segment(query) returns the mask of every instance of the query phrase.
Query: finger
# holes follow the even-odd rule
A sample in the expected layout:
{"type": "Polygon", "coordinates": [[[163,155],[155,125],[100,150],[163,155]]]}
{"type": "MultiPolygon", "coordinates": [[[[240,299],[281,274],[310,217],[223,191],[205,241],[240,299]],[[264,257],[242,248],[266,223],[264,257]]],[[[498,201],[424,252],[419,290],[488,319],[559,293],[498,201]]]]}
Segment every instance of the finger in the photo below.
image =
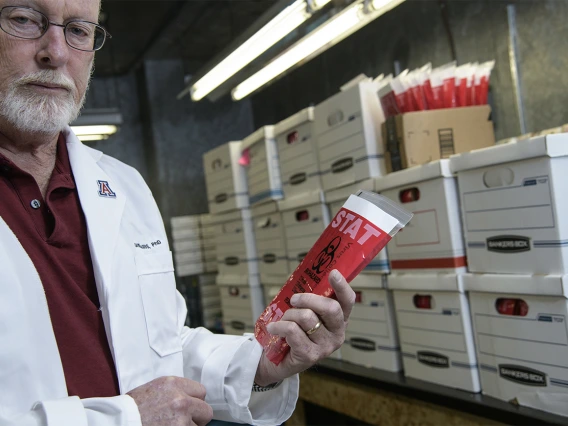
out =
{"type": "Polygon", "coordinates": [[[200,399],[201,400],[205,400],[206,394],[206,389],[202,384],[192,380],[184,378],[178,377],[171,377],[176,381],[176,385],[186,394],[191,397],[200,399]]]}
{"type": "Polygon", "coordinates": [[[316,326],[320,320],[313,310],[307,309],[294,308],[286,311],[284,315],[281,320],[288,321],[296,322],[304,332],[306,332],[316,326]]]}
{"type": "Polygon", "coordinates": [[[311,341],[304,331],[300,327],[296,322],[281,320],[267,325],[267,329],[270,334],[285,338],[289,346],[293,349],[297,349],[302,353],[306,353],[313,352],[313,347],[315,343],[311,341]]]}
{"type": "Polygon", "coordinates": [[[329,275],[329,281],[331,286],[335,292],[336,298],[342,309],[344,316],[344,321],[347,321],[350,315],[355,302],[356,296],[355,292],[353,290],[342,275],[338,270],[333,270],[329,275]]]}
{"type": "Polygon", "coordinates": [[[203,401],[199,399],[195,398],[191,398],[192,407],[191,408],[191,420],[198,426],[206,426],[211,420],[213,416],[213,411],[211,406],[203,401]]]}
{"type": "Polygon", "coordinates": [[[345,325],[344,314],[338,301],[334,299],[309,293],[295,294],[291,299],[291,304],[296,308],[300,308],[309,309],[315,312],[319,316],[326,327],[332,332],[342,329],[345,325]]]}

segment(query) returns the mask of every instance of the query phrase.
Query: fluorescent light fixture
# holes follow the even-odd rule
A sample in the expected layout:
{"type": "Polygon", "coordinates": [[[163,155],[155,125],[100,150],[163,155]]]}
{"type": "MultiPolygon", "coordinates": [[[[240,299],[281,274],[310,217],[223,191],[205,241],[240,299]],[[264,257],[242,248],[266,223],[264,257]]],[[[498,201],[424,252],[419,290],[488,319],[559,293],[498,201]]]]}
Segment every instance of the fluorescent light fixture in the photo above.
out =
{"type": "Polygon", "coordinates": [[[118,127],[114,125],[92,125],[88,126],[72,126],[71,129],[81,141],[95,141],[107,139],[111,135],[117,132],[118,127]]]}
{"type": "Polygon", "coordinates": [[[108,135],[99,134],[97,135],[77,135],[77,136],[79,140],[84,142],[87,141],[95,141],[104,140],[108,139],[108,135]]]}
{"type": "Polygon", "coordinates": [[[111,135],[117,132],[118,128],[114,125],[94,125],[92,126],[73,126],[72,129],[77,136],[92,135],[111,135]]]}
{"type": "Polygon", "coordinates": [[[109,136],[117,132],[119,127],[122,123],[122,116],[119,110],[115,108],[101,108],[97,109],[86,109],[82,111],[80,116],[71,124],[71,129],[81,141],[92,141],[108,139],[109,136]]]}
{"type": "Polygon", "coordinates": [[[405,0],[373,0],[368,11],[363,1],[358,1],[349,6],[303,38],[277,58],[233,89],[232,96],[234,100],[240,100],[247,96],[302,61],[316,56],[388,11],[405,0]]]}
{"type": "Polygon", "coordinates": [[[202,99],[274,45],[302,24],[311,17],[311,11],[320,9],[332,0],[297,0],[287,7],[212,69],[194,84],[190,88],[192,100],[197,101],[202,99]]]}

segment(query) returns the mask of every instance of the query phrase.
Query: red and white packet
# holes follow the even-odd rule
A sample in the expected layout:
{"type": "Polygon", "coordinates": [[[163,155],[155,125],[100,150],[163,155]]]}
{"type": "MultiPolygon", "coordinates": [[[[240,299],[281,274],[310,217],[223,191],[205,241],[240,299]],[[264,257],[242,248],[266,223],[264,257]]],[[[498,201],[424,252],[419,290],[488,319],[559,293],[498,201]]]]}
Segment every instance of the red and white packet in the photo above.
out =
{"type": "Polygon", "coordinates": [[[261,315],[255,325],[255,336],[264,349],[266,355],[270,361],[277,365],[282,361],[290,349],[285,339],[268,333],[266,325],[280,320],[288,309],[292,308],[290,298],[297,293],[311,293],[333,298],[335,294],[328,280],[328,274],[336,268],[350,283],[386,245],[398,231],[408,223],[413,215],[385,197],[369,191],[359,191],[356,195],[352,194],[273,300],[261,315]]]}

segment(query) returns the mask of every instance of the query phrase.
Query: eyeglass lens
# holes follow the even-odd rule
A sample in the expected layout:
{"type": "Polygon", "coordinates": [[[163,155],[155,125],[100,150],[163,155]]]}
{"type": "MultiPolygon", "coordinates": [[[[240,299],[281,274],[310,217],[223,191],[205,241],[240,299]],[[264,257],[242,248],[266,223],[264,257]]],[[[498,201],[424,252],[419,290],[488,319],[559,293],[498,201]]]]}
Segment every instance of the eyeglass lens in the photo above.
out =
{"type": "MultiPolygon", "coordinates": [[[[35,39],[39,38],[46,32],[49,25],[49,20],[43,14],[31,9],[20,7],[5,7],[0,12],[0,27],[7,33],[16,37],[27,39],[35,39]]],[[[99,50],[105,42],[105,32],[103,28],[93,23],[82,21],[72,21],[65,25],[65,35],[67,43],[72,47],[80,50],[89,51],[99,50]]]]}

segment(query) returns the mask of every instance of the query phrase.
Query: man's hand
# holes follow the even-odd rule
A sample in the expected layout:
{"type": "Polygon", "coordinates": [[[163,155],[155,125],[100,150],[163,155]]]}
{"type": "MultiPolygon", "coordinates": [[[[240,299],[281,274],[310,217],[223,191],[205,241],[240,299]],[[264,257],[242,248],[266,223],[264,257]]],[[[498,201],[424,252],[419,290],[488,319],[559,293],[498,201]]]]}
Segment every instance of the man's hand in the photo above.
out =
{"type": "Polygon", "coordinates": [[[341,347],[344,341],[346,325],[355,301],[355,293],[338,270],[333,270],[329,275],[329,281],[335,292],[337,300],[308,293],[294,295],[291,299],[291,304],[295,307],[285,312],[281,320],[267,325],[268,332],[285,338],[291,350],[277,367],[263,355],[259,364],[255,380],[258,385],[263,386],[279,381],[305,370],[341,347]],[[321,326],[309,336],[306,332],[314,328],[321,320],[321,326]]]}
{"type": "Polygon", "coordinates": [[[160,377],[127,393],[137,403],[143,426],[203,426],[211,421],[213,414],[212,408],[204,401],[206,394],[204,386],[197,382],[188,379],[177,377],[160,377]]]}

